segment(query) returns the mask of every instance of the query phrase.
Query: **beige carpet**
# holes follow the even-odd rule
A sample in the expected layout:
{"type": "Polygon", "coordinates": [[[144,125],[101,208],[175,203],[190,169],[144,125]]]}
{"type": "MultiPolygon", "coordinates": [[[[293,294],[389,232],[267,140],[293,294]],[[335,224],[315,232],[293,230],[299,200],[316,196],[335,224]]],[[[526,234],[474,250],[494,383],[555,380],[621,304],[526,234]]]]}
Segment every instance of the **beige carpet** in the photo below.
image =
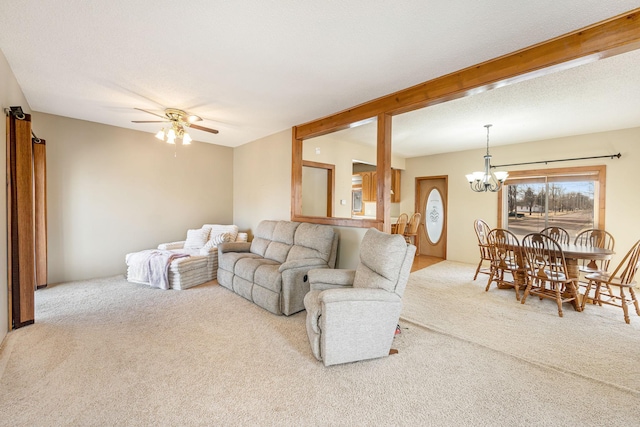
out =
{"type": "MultiPolygon", "coordinates": [[[[274,316],[214,283],[182,291],[162,291],[128,283],[121,277],[56,285],[37,292],[37,323],[10,333],[0,350],[0,426],[76,426],[275,425],[377,426],[382,425],[484,426],[505,425],[637,425],[638,397],[631,391],[546,367],[546,363],[534,365],[488,346],[479,335],[501,336],[510,329],[475,326],[498,315],[492,300],[499,301],[508,291],[484,292],[479,285],[467,282],[455,284],[449,278],[457,267],[468,270],[469,266],[441,263],[413,275],[405,300],[407,317],[430,328],[442,328],[442,333],[402,321],[403,331],[394,343],[400,354],[381,359],[325,368],[311,355],[304,325],[305,312],[290,317],[274,316]],[[467,289],[479,296],[474,304],[451,304],[451,313],[446,313],[447,295],[467,289]],[[446,318],[433,320],[436,311],[446,318]],[[475,340],[464,337],[464,330],[475,340]],[[430,292],[439,287],[440,294],[430,292]]],[[[536,300],[521,308],[511,301],[504,306],[522,313],[544,312],[547,305],[536,300]]],[[[551,355],[567,340],[550,333],[546,353],[551,355]]],[[[562,360],[575,359],[586,366],[594,357],[593,353],[563,355],[562,360]]],[[[571,314],[564,319],[555,318],[553,323],[574,322],[571,314]]],[[[603,322],[639,332],[603,317],[603,322]]],[[[528,333],[522,326],[518,332],[524,342],[528,333]]],[[[549,318],[555,311],[548,305],[549,318]]],[[[637,354],[638,346],[627,351],[637,354]]]]}
{"type": "Polygon", "coordinates": [[[631,308],[631,325],[624,322],[622,310],[616,307],[587,305],[583,312],[576,312],[569,303],[563,305],[563,318],[559,317],[555,301],[529,297],[524,305],[516,301],[514,290],[498,290],[495,283],[485,292],[488,275],[479,275],[477,281],[472,281],[476,266],[446,261],[412,274],[404,299],[403,318],[437,331],[505,353],[527,362],[600,381],[630,392],[640,397],[640,319],[631,308]]]}

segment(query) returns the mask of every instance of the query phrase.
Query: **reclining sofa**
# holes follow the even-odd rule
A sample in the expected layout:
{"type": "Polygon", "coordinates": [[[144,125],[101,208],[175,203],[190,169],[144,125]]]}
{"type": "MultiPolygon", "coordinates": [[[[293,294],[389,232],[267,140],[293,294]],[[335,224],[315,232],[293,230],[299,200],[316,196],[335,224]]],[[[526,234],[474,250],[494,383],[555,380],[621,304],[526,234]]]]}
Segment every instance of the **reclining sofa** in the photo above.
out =
{"type": "Polygon", "coordinates": [[[127,254],[125,260],[127,267],[127,281],[168,289],[183,290],[216,279],[218,264],[218,246],[222,241],[247,242],[247,233],[240,233],[236,225],[205,224],[200,229],[188,230],[186,240],[160,244],[156,250],[149,250],[127,254]],[[153,283],[147,269],[150,255],[159,252],[170,255],[166,258],[170,260],[167,271],[167,283],[160,285],[153,283]]]}
{"type": "Polygon", "coordinates": [[[327,268],[335,268],[338,240],[338,233],[331,226],[285,221],[264,220],[257,225],[252,242],[234,243],[224,243],[218,246],[218,267],[217,278],[220,285],[234,292],[261,307],[275,314],[291,315],[304,309],[304,298],[309,289],[307,273],[310,269],[327,268]]]}

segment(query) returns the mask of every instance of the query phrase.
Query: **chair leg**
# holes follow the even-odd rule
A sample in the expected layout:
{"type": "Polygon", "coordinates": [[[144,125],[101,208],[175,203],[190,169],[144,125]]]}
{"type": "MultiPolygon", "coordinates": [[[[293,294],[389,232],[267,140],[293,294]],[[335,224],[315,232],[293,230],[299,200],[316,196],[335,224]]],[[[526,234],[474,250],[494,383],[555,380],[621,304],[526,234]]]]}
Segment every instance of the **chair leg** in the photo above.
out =
{"type": "Polygon", "coordinates": [[[596,282],[594,297],[594,304],[597,302],[599,306],[602,306],[601,295],[601,284],[600,282],[596,282]]]}
{"type": "Polygon", "coordinates": [[[571,282],[570,281],[569,286],[571,288],[571,292],[573,296],[573,307],[574,305],[576,311],[581,312],[582,310],[582,306],[578,298],[578,286],[577,282],[571,282]]]}
{"type": "Polygon", "coordinates": [[[625,322],[630,325],[630,319],[628,313],[627,300],[625,295],[624,290],[621,286],[620,289],[620,293],[621,305],[623,310],[625,322]]]}
{"type": "Polygon", "coordinates": [[[558,306],[558,311],[559,317],[563,317],[562,304],[562,300],[561,287],[557,285],[556,285],[555,289],[557,306],[558,306]]]}
{"type": "Polygon", "coordinates": [[[630,293],[632,298],[633,304],[634,304],[637,315],[640,316],[640,307],[634,291],[633,288],[629,288],[630,293]]]}
{"type": "Polygon", "coordinates": [[[475,273],[473,280],[475,281],[478,275],[481,268],[482,264],[484,260],[481,258],[476,270],[475,273]]]}
{"type": "MultiPolygon", "coordinates": [[[[584,310],[586,303],[587,300],[591,289],[592,282],[591,280],[587,283],[585,293],[582,300],[581,305],[581,309],[584,310]]],[[[595,299],[592,299],[593,304],[595,304],[595,299]]]]}
{"type": "Polygon", "coordinates": [[[512,271],[513,282],[514,284],[514,288],[516,296],[516,300],[519,301],[521,300],[520,295],[520,287],[524,282],[524,287],[526,290],[527,280],[527,274],[519,271],[512,271]]]}
{"type": "Polygon", "coordinates": [[[528,295],[529,295],[533,282],[534,279],[529,279],[527,282],[524,293],[521,299],[520,300],[521,304],[524,304],[528,295]]]}
{"type": "Polygon", "coordinates": [[[497,280],[496,273],[497,273],[497,269],[492,266],[491,267],[489,274],[489,278],[486,286],[485,291],[488,291],[490,287],[490,285],[494,279],[497,280]]]}

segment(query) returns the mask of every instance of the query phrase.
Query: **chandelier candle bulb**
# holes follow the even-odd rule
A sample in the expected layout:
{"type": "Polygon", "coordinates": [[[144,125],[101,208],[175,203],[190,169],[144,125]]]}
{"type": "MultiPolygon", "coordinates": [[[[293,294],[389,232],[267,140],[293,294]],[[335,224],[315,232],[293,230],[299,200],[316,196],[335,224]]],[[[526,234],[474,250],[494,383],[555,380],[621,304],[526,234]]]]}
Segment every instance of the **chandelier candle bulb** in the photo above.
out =
{"type": "Polygon", "coordinates": [[[468,181],[472,190],[476,192],[485,192],[487,191],[496,192],[501,189],[502,185],[508,176],[508,172],[504,171],[496,171],[495,173],[491,171],[491,156],[489,153],[489,129],[492,125],[490,124],[483,126],[487,128],[487,147],[486,154],[484,157],[484,165],[485,167],[484,172],[478,171],[465,175],[468,181]]]}

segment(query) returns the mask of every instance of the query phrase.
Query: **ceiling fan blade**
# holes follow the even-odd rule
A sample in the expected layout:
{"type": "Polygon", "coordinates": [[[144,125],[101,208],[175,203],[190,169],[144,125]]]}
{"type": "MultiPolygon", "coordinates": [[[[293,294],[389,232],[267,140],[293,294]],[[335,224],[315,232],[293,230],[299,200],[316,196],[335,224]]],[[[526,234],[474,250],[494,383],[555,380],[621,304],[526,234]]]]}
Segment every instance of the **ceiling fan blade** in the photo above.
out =
{"type": "Polygon", "coordinates": [[[155,120],[151,121],[132,121],[132,123],[158,123],[169,122],[169,120],[157,121],[159,120],[155,120]]]}
{"type": "Polygon", "coordinates": [[[219,132],[218,130],[212,129],[197,125],[193,124],[190,124],[189,127],[199,130],[209,132],[214,134],[218,134],[219,132]]]}
{"type": "Polygon", "coordinates": [[[167,119],[166,115],[161,115],[153,112],[138,108],[134,108],[137,110],[145,112],[149,114],[151,114],[164,119],[167,119]]]}

